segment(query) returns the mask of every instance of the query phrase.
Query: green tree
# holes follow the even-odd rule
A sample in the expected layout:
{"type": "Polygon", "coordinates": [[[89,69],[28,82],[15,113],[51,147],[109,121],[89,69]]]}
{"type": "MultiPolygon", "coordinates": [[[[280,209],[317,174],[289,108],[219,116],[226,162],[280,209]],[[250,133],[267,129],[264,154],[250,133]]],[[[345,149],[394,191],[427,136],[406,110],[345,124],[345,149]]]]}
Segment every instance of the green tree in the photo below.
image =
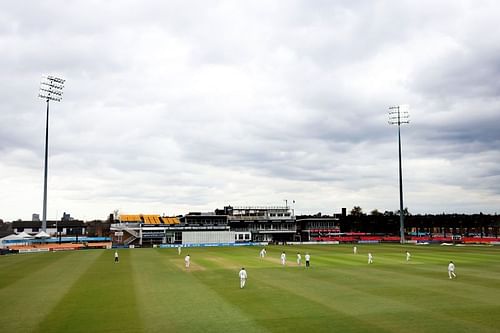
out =
{"type": "MultiPolygon", "coordinates": [[[[408,209],[408,207],[405,207],[403,210],[403,215],[406,216],[411,216],[411,214],[408,209]]],[[[398,216],[400,215],[400,210],[396,210],[398,211],[395,211],[395,215],[399,215],[398,216]]]]}
{"type": "Polygon", "coordinates": [[[361,216],[365,215],[362,210],[362,208],[358,206],[354,206],[351,211],[350,214],[350,215],[355,216],[361,216]]]}

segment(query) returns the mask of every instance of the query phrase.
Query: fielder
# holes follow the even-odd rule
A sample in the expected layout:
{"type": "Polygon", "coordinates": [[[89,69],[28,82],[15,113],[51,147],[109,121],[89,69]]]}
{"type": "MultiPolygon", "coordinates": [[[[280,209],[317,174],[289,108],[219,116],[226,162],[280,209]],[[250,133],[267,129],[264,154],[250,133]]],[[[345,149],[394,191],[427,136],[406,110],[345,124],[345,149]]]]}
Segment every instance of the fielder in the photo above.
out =
{"type": "Polygon", "coordinates": [[[406,261],[409,262],[411,258],[411,254],[407,251],[406,252],[406,261]]]}
{"type": "Polygon", "coordinates": [[[301,263],[301,254],[299,253],[297,253],[297,265],[299,265],[300,267],[301,263]]]}
{"type": "Polygon", "coordinates": [[[453,262],[454,261],[450,261],[449,265],[448,266],[448,271],[449,279],[455,278],[458,276],[455,273],[455,266],[453,262]]]}
{"type": "Polygon", "coordinates": [[[186,255],[185,260],[184,258],[185,262],[185,267],[188,268],[190,267],[190,255],[188,255],[190,254],[186,255]]]}
{"type": "Polygon", "coordinates": [[[306,267],[310,267],[310,257],[309,253],[306,253],[305,255],[305,259],[306,267]]]}
{"type": "Polygon", "coordinates": [[[239,270],[240,284],[240,289],[244,288],[247,278],[247,273],[245,269],[246,268],[241,268],[240,272],[239,270]]]}
{"type": "Polygon", "coordinates": [[[178,252],[178,256],[179,254],[180,256],[182,251],[181,248],[180,244],[177,248],[178,252]]]}
{"type": "Polygon", "coordinates": [[[281,259],[281,263],[284,267],[286,264],[286,255],[284,251],[283,251],[280,258],[281,259]]]}
{"type": "Polygon", "coordinates": [[[353,254],[357,254],[357,246],[354,246],[353,249],[353,254]]]}
{"type": "Polygon", "coordinates": [[[373,262],[373,257],[371,253],[372,252],[368,253],[368,264],[372,264],[373,262]]]}
{"type": "Polygon", "coordinates": [[[115,251],[114,258],[114,262],[117,263],[119,262],[119,256],[117,251],[115,251]]]}
{"type": "Polygon", "coordinates": [[[265,248],[263,248],[260,252],[260,258],[264,258],[265,257],[267,252],[265,248]]]}

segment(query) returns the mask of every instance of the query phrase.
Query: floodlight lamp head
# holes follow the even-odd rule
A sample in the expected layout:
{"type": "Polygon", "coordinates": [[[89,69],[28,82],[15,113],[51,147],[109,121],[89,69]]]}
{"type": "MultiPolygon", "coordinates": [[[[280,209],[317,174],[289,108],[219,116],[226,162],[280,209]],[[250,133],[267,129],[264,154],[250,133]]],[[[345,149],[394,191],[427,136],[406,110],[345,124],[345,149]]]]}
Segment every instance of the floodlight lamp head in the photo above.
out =
{"type": "Polygon", "coordinates": [[[64,85],[59,84],[49,81],[45,82],[43,81],[39,84],[41,84],[41,86],[49,87],[49,88],[61,90],[64,88],[64,85]]]}
{"type": "Polygon", "coordinates": [[[60,78],[53,76],[48,75],[47,77],[46,75],[47,80],[48,80],[58,83],[63,84],[65,83],[65,79],[60,78]]]}
{"type": "Polygon", "coordinates": [[[43,99],[46,99],[48,101],[50,100],[59,102],[63,99],[59,97],[55,97],[48,94],[43,94],[41,93],[37,96],[43,99]]]}
{"type": "Polygon", "coordinates": [[[62,96],[63,92],[60,90],[54,89],[50,87],[47,90],[43,85],[40,89],[41,92],[44,92],[49,94],[53,94],[58,96],[62,96]]]}
{"type": "Polygon", "coordinates": [[[407,105],[401,106],[397,105],[399,106],[395,106],[389,107],[389,116],[388,123],[392,125],[396,125],[407,124],[409,123],[409,118],[408,107],[407,105]]]}
{"type": "Polygon", "coordinates": [[[40,88],[39,97],[47,100],[47,102],[51,100],[54,101],[61,102],[63,93],[62,90],[64,88],[64,84],[65,80],[63,79],[52,76],[46,76],[41,80],[40,88]]]}

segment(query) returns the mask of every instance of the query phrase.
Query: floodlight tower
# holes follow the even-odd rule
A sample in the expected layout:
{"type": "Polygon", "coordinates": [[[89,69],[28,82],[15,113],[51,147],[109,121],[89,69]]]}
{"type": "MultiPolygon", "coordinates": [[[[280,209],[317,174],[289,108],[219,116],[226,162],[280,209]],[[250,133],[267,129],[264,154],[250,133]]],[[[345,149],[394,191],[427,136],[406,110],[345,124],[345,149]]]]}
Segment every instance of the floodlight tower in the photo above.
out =
{"type": "Polygon", "coordinates": [[[389,107],[389,124],[398,126],[398,135],[399,157],[399,183],[400,205],[400,241],[402,245],[405,241],[404,234],[404,223],[403,200],[403,195],[402,172],[401,144],[401,139],[400,128],[401,124],[409,124],[409,116],[408,111],[398,104],[397,106],[389,107]]]}
{"type": "Polygon", "coordinates": [[[46,110],[46,120],[45,143],[45,150],[44,173],[44,183],[43,206],[42,231],[46,232],[47,222],[46,218],[47,212],[47,186],[48,164],[48,155],[49,111],[49,102],[52,101],[61,102],[63,93],[62,91],[64,87],[65,80],[63,79],[52,76],[47,76],[42,78],[38,97],[45,99],[47,107],[46,110]]]}

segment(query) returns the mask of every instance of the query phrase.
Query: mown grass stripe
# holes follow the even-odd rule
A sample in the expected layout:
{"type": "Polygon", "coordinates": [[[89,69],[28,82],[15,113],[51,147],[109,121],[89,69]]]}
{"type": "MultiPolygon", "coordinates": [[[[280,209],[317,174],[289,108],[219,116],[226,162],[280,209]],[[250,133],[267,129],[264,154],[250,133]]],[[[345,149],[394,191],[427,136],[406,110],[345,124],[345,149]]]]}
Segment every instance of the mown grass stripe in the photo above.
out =
{"type": "Polygon", "coordinates": [[[33,253],[29,254],[25,254],[4,256],[0,256],[0,289],[4,288],[13,283],[19,282],[20,280],[29,278],[33,274],[37,274],[38,271],[44,269],[47,264],[48,258],[50,258],[50,263],[53,264],[57,261],[63,259],[65,255],[56,255],[52,253],[33,253]]]}
{"type": "MultiPolygon", "coordinates": [[[[297,295],[296,290],[300,290],[302,286],[296,285],[292,290],[283,287],[294,283],[295,279],[290,279],[290,274],[302,272],[298,274],[315,274],[310,272],[305,273],[299,267],[276,268],[276,264],[274,269],[267,269],[269,268],[253,270],[250,274],[254,277],[250,279],[252,293],[251,297],[261,297],[262,301],[239,302],[235,300],[232,302],[243,309],[246,303],[253,304],[251,303],[265,304],[262,308],[265,313],[259,312],[260,308],[254,308],[249,311],[256,319],[271,330],[276,331],[280,331],[280,322],[274,318],[278,317],[287,322],[286,327],[303,328],[308,328],[314,331],[330,331],[334,328],[344,327],[344,331],[349,331],[348,326],[344,325],[342,321],[352,319],[350,316],[333,309],[329,305],[329,298],[321,304],[305,295],[297,295]],[[290,304],[300,304],[300,309],[291,309],[290,304]],[[315,321],[319,322],[317,327],[311,327],[315,321]],[[271,284],[273,281],[279,281],[279,284],[271,284]],[[326,322],[324,321],[330,316],[330,321],[326,322]],[[270,307],[274,310],[269,311],[270,307]],[[261,290],[252,290],[258,288],[261,290]],[[269,273],[267,276],[264,272],[269,273]],[[289,323],[293,320],[293,324],[289,323]]],[[[218,269],[216,278],[212,278],[208,281],[213,281],[213,288],[216,288],[218,281],[228,280],[226,275],[229,273],[218,269]]],[[[366,324],[365,330],[376,331],[376,327],[371,324],[366,324]]],[[[278,251],[272,251],[275,253],[282,253],[278,251]]],[[[221,291],[223,286],[218,286],[221,291]]],[[[196,273],[201,276],[203,273],[196,273]]],[[[235,277],[235,287],[237,282],[235,277]]],[[[313,285],[317,288],[317,283],[313,285]]]]}
{"type": "Polygon", "coordinates": [[[153,251],[135,250],[132,252],[134,280],[142,287],[136,289],[140,312],[145,332],[265,332],[265,329],[243,314],[203,283],[199,275],[210,276],[214,272],[205,273],[207,270],[192,270],[183,268],[178,262],[183,262],[183,258],[157,250],[153,251]]]}
{"type": "Polygon", "coordinates": [[[335,286],[323,280],[320,284],[319,282],[296,277],[317,274],[320,269],[307,271],[293,270],[286,271],[280,268],[275,269],[266,269],[250,271],[252,277],[249,288],[252,292],[247,302],[238,301],[236,290],[232,302],[237,306],[249,313],[270,330],[274,332],[280,332],[293,327],[294,331],[328,332],[340,330],[344,332],[368,331],[372,332],[385,331],[375,324],[367,322],[357,316],[355,312],[344,311],[343,307],[336,303],[335,296],[335,286]],[[292,279],[288,275],[293,274],[292,279]]]}
{"type": "MultiPolygon", "coordinates": [[[[428,320],[432,318],[432,323],[455,321],[455,323],[446,325],[457,328],[464,327],[474,328],[478,331],[495,331],[496,324],[489,322],[474,322],[464,318],[456,318],[449,316],[445,313],[440,313],[443,308],[447,309],[451,306],[457,310],[456,304],[468,304],[450,301],[451,292],[446,295],[441,294],[438,300],[448,300],[444,303],[435,303],[433,308],[421,307],[420,302],[412,302],[412,296],[425,295],[426,290],[415,288],[412,295],[405,295],[391,283],[386,281],[385,277],[373,275],[364,283],[349,284],[348,281],[357,281],[350,276],[339,283],[338,279],[332,278],[332,283],[327,283],[323,276],[312,283],[305,283],[311,288],[305,287],[299,288],[288,283],[275,284],[276,279],[267,278],[263,281],[271,281],[276,288],[283,288],[292,293],[298,293],[302,296],[307,296],[316,301],[331,307],[335,311],[351,317],[353,326],[360,331],[366,331],[360,324],[366,318],[374,319],[378,316],[397,313],[402,315],[397,320],[386,327],[377,320],[367,320],[371,325],[383,330],[393,331],[397,332],[406,329],[408,324],[405,318],[405,314],[417,315],[428,320]],[[373,289],[373,284],[379,287],[373,289]]],[[[447,328],[434,324],[436,330],[447,328]]],[[[469,303],[463,310],[470,308],[473,304],[469,303]]],[[[330,270],[324,270],[325,275],[330,270]]]]}
{"type": "Polygon", "coordinates": [[[24,257],[20,258],[25,267],[17,267],[18,271],[11,275],[7,272],[2,271],[1,276],[8,275],[10,279],[18,274],[23,274],[16,280],[11,282],[8,287],[0,289],[0,328],[2,332],[35,332],[39,324],[53,309],[80,277],[83,272],[92,264],[96,257],[95,253],[87,253],[83,256],[76,252],[69,252],[45,253],[30,254],[30,260],[26,260],[24,257]],[[31,263],[35,263],[32,267],[31,263]]]}
{"type": "Polygon", "coordinates": [[[113,261],[113,251],[107,250],[90,250],[91,253],[81,253],[75,260],[66,267],[69,271],[75,268],[91,254],[96,257],[91,266],[87,265],[80,275],[78,280],[66,291],[64,296],[40,324],[36,330],[39,332],[139,332],[143,330],[138,313],[134,290],[136,286],[130,272],[131,271],[130,252],[126,250],[120,250],[120,263],[116,264],[113,261]]]}

